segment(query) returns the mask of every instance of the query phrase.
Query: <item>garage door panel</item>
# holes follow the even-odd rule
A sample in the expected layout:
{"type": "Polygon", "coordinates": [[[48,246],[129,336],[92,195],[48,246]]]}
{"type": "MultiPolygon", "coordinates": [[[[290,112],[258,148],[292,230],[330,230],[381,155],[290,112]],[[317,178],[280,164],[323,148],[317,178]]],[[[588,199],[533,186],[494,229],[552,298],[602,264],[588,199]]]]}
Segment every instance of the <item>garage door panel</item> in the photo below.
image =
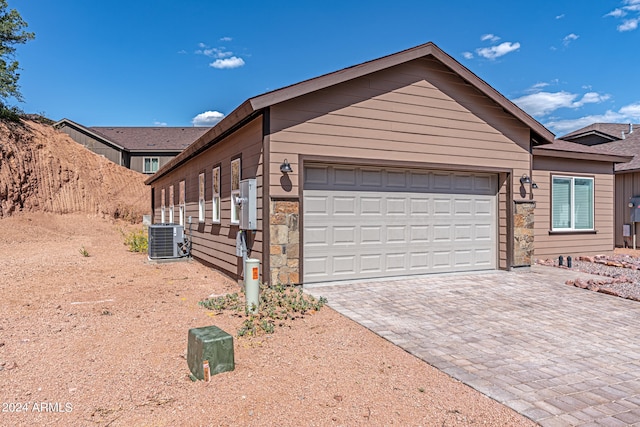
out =
{"type": "Polygon", "coordinates": [[[314,165],[311,175],[305,171],[303,203],[304,282],[310,282],[457,271],[467,271],[495,268],[497,255],[496,199],[497,177],[490,175],[476,175],[468,173],[418,171],[412,170],[314,165]]]}

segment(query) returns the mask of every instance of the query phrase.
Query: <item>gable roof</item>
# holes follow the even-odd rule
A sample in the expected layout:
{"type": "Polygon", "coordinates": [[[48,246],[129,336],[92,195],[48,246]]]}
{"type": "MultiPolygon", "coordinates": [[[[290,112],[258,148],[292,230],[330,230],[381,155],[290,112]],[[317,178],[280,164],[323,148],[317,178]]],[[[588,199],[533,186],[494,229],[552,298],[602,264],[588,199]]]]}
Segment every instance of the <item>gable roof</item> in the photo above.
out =
{"type": "Polygon", "coordinates": [[[360,77],[420,58],[430,56],[436,59],[500,106],[531,129],[533,139],[539,144],[550,144],[554,139],[554,134],[488,84],[442,50],[432,42],[428,43],[377,59],[366,62],[262,94],[252,98],[248,99],[180,154],[165,165],[155,174],[146,180],[145,184],[150,184],[189,159],[195,156],[233,131],[236,127],[260,114],[262,110],[279,103],[360,77]]]}
{"type": "Polygon", "coordinates": [[[564,143],[570,143],[566,140],[570,140],[580,145],[580,140],[588,136],[596,134],[603,137],[607,142],[603,142],[598,144],[582,147],[592,149],[601,154],[625,157],[629,159],[615,165],[615,172],[627,172],[636,170],[640,170],[640,125],[613,123],[595,123],[570,133],[562,137],[558,141],[565,140],[564,143]]]}
{"type": "Polygon", "coordinates": [[[64,118],[53,125],[58,128],[64,125],[69,126],[121,151],[134,152],[180,152],[210,129],[206,127],[86,127],[68,119],[64,118]]]}
{"type": "Polygon", "coordinates": [[[632,132],[634,128],[640,129],[640,125],[613,123],[594,123],[587,126],[560,137],[559,139],[573,141],[578,141],[579,139],[594,135],[602,138],[603,142],[613,141],[623,139],[623,134],[625,138],[631,129],[632,132]]]}

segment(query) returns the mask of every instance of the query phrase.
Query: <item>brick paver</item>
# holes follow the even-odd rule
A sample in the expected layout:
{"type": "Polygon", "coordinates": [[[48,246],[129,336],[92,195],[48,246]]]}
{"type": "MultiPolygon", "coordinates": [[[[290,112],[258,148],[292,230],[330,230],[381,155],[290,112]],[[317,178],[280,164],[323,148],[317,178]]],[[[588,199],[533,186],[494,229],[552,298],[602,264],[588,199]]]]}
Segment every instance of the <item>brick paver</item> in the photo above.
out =
{"type": "Polygon", "coordinates": [[[587,275],[555,268],[535,266],[530,271],[420,276],[389,280],[320,284],[304,287],[309,294],[328,298],[329,306],[441,370],[544,426],[640,425],[640,303],[565,285],[565,280],[587,275]]]}

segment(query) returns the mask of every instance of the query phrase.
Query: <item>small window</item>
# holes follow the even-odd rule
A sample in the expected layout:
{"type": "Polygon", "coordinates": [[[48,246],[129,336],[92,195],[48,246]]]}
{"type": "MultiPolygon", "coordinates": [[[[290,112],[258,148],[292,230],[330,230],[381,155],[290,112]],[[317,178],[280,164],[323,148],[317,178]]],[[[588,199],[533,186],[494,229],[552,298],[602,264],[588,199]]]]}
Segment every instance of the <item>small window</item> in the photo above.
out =
{"type": "Polygon", "coordinates": [[[174,187],[172,184],[169,188],[169,223],[174,223],[174,187]]]}
{"type": "Polygon", "coordinates": [[[212,180],[212,190],[213,194],[212,199],[212,207],[213,211],[212,215],[212,219],[214,223],[220,223],[220,175],[221,171],[220,167],[216,167],[213,169],[212,180]]]}
{"type": "Polygon", "coordinates": [[[205,173],[201,173],[199,176],[199,223],[205,222],[205,173]]]}
{"type": "Polygon", "coordinates": [[[157,157],[144,157],[143,160],[143,172],[147,174],[152,174],[158,171],[159,167],[159,158],[157,157]]]}
{"type": "Polygon", "coordinates": [[[552,230],[563,231],[573,231],[594,230],[594,179],[585,177],[552,176],[552,230]]]}
{"type": "Polygon", "coordinates": [[[165,188],[161,189],[161,223],[164,224],[166,220],[165,213],[165,188]]]}
{"type": "Polygon", "coordinates": [[[183,226],[185,225],[185,182],[183,179],[179,184],[179,224],[183,226]]]}
{"type": "Polygon", "coordinates": [[[240,196],[241,165],[241,159],[237,158],[231,162],[231,224],[239,224],[240,212],[240,206],[236,203],[236,199],[240,196]]]}

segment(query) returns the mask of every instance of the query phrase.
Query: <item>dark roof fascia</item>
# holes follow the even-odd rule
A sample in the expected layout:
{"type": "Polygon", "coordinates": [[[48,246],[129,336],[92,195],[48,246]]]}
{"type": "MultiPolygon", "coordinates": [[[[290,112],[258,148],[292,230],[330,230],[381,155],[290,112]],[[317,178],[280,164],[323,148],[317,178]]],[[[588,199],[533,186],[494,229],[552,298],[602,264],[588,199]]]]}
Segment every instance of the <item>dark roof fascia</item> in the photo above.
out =
{"type": "Polygon", "coordinates": [[[182,152],[182,150],[170,149],[156,149],[158,150],[150,149],[132,149],[128,150],[130,154],[136,154],[136,155],[148,153],[161,154],[172,154],[177,155],[182,152]]]}
{"type": "Polygon", "coordinates": [[[260,111],[253,110],[249,101],[245,101],[216,125],[191,144],[175,157],[163,166],[155,173],[145,181],[146,186],[151,184],[172,170],[183,164],[189,160],[233,133],[239,128],[257,116],[260,111]]]}
{"type": "Polygon", "coordinates": [[[579,152],[567,150],[545,149],[534,148],[532,151],[534,156],[547,157],[566,158],[580,160],[587,160],[607,162],[618,163],[626,163],[632,160],[634,156],[627,156],[610,154],[590,153],[579,152]]]}
{"type": "Polygon", "coordinates": [[[70,120],[65,118],[64,118],[53,124],[53,127],[57,129],[62,125],[65,124],[81,132],[89,135],[100,140],[105,143],[114,147],[122,151],[129,151],[128,149],[115,143],[104,136],[91,130],[88,128],[70,120]]]}
{"type": "Polygon", "coordinates": [[[263,109],[331,86],[414,60],[431,55],[519,120],[529,127],[534,135],[540,136],[544,141],[537,141],[541,144],[551,144],[555,138],[554,134],[508,99],[457,61],[443,51],[433,43],[429,42],[425,44],[399,52],[304,81],[279,89],[262,94],[247,100],[206,133],[193,143],[179,155],[164,166],[150,178],[145,181],[147,186],[207,148],[208,145],[217,143],[222,135],[227,135],[242,122],[246,122],[263,109]]]}
{"type": "Polygon", "coordinates": [[[468,69],[443,51],[433,43],[429,42],[425,44],[390,55],[308,80],[280,89],[260,95],[249,100],[254,109],[258,109],[266,107],[282,102],[331,86],[423,57],[431,55],[494,101],[511,114],[528,126],[545,140],[544,143],[552,143],[555,138],[554,134],[491,86],[468,69]]]}

